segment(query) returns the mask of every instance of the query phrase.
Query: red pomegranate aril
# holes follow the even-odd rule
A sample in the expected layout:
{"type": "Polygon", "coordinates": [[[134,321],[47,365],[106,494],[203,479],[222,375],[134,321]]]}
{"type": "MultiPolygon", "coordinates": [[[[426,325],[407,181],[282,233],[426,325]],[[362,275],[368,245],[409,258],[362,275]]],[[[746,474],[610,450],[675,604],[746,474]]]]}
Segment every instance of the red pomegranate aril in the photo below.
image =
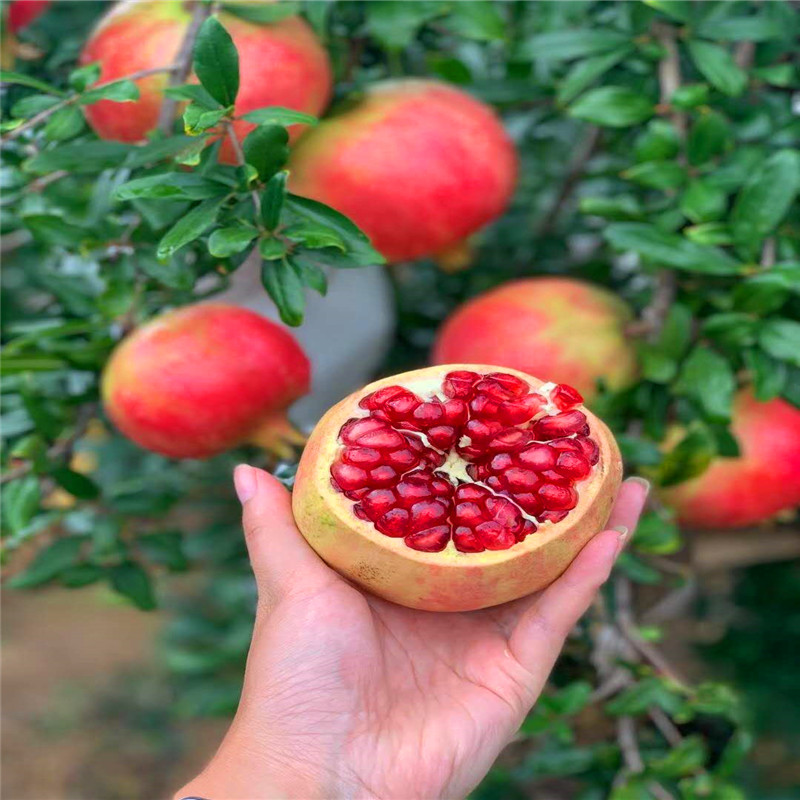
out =
{"type": "Polygon", "coordinates": [[[554,510],[548,510],[536,515],[540,522],[547,521],[553,523],[557,523],[566,518],[569,512],[568,510],[562,510],[558,511],[554,510]]]}
{"type": "Polygon", "coordinates": [[[559,472],[554,469],[552,470],[542,470],[539,474],[543,482],[547,482],[562,485],[567,485],[570,483],[570,479],[564,476],[559,472]]]}
{"type": "Polygon", "coordinates": [[[496,382],[512,394],[518,396],[526,393],[530,388],[528,384],[518,377],[505,373],[489,373],[486,377],[496,382]]]}
{"type": "Polygon", "coordinates": [[[548,440],[566,436],[580,431],[586,423],[586,416],[580,411],[575,410],[541,418],[533,426],[534,438],[538,440],[548,440]]]}
{"type": "Polygon", "coordinates": [[[353,511],[356,516],[360,519],[366,521],[371,521],[370,518],[364,509],[361,504],[357,503],[353,507],[353,511]]]}
{"type": "Polygon", "coordinates": [[[358,419],[350,420],[340,429],[340,437],[345,444],[357,444],[358,440],[361,436],[370,432],[381,430],[389,430],[385,422],[369,417],[358,419]]]}
{"type": "Polygon", "coordinates": [[[555,469],[557,472],[566,477],[576,480],[581,480],[587,477],[591,471],[591,466],[586,458],[581,454],[569,452],[563,452],[559,454],[555,469]]]}
{"type": "Polygon", "coordinates": [[[422,403],[415,408],[411,417],[424,427],[427,427],[435,425],[442,421],[445,415],[444,407],[439,401],[431,402],[422,403]]]}
{"type": "Polygon", "coordinates": [[[416,396],[409,392],[404,394],[393,398],[385,403],[384,409],[393,419],[400,420],[409,419],[421,402],[416,396]]]}
{"type": "Polygon", "coordinates": [[[560,438],[551,441],[548,443],[550,447],[560,452],[567,451],[575,453],[581,452],[581,448],[574,438],[560,438]]]}
{"type": "Polygon", "coordinates": [[[369,483],[373,486],[380,488],[393,486],[398,480],[399,476],[396,470],[387,465],[382,465],[373,469],[368,473],[369,477],[369,483]]]}
{"type": "Polygon", "coordinates": [[[480,376],[476,373],[468,371],[454,371],[447,374],[443,382],[443,390],[446,396],[450,398],[468,399],[472,396],[474,384],[480,380],[480,376]]]}
{"type": "Polygon", "coordinates": [[[389,400],[401,394],[405,394],[407,390],[399,386],[389,386],[372,393],[366,396],[359,401],[359,407],[370,410],[375,410],[379,409],[389,400]]]}
{"type": "Polygon", "coordinates": [[[515,533],[515,537],[517,541],[521,541],[529,535],[537,531],[537,526],[531,520],[524,520],[522,526],[515,533]]]}
{"type": "Polygon", "coordinates": [[[575,507],[578,499],[577,494],[572,487],[549,483],[545,483],[537,488],[537,494],[546,510],[569,510],[575,507]]]}
{"type": "Polygon", "coordinates": [[[527,447],[513,456],[515,462],[521,466],[539,471],[553,468],[556,462],[557,454],[550,446],[542,444],[534,444],[527,447]]]}
{"type": "Polygon", "coordinates": [[[455,517],[459,523],[466,525],[474,526],[484,520],[484,513],[480,506],[474,502],[462,502],[455,505],[455,517]]]}
{"type": "Polygon", "coordinates": [[[514,533],[496,522],[492,521],[487,521],[479,525],[474,529],[479,539],[486,549],[491,550],[505,550],[512,546],[516,541],[514,533]]]}
{"type": "Polygon", "coordinates": [[[450,449],[455,443],[457,436],[455,429],[449,426],[434,426],[427,431],[427,436],[431,445],[439,449],[450,449]]]}
{"type": "Polygon", "coordinates": [[[538,497],[533,493],[514,493],[513,496],[514,501],[527,513],[537,518],[542,510],[542,504],[538,497]]]}
{"type": "Polygon", "coordinates": [[[457,526],[453,533],[453,541],[457,550],[468,553],[485,551],[485,547],[481,543],[477,535],[468,527],[462,526],[457,526]]]}
{"type": "Polygon", "coordinates": [[[358,444],[364,447],[368,447],[383,450],[394,449],[402,447],[405,443],[404,437],[400,433],[388,428],[386,429],[376,430],[365,433],[359,436],[358,444]]]}
{"type": "Polygon", "coordinates": [[[491,489],[496,492],[500,492],[505,488],[503,482],[499,477],[495,476],[491,476],[486,479],[485,484],[491,489]]]}
{"type": "Polygon", "coordinates": [[[374,520],[394,507],[397,502],[397,499],[392,491],[387,489],[374,489],[365,494],[361,501],[361,505],[369,518],[374,520]]]}
{"type": "Polygon", "coordinates": [[[585,423],[577,432],[577,433],[583,436],[588,436],[590,433],[590,429],[588,423],[585,423]]]}
{"type": "Polygon", "coordinates": [[[385,455],[386,462],[391,466],[399,470],[406,471],[418,465],[419,461],[419,457],[409,449],[403,448],[402,449],[393,451],[385,455]]]}
{"type": "Polygon", "coordinates": [[[450,497],[453,492],[453,486],[446,477],[441,477],[442,473],[436,473],[434,479],[430,482],[430,487],[433,494],[438,497],[450,497]]]}
{"type": "Polygon", "coordinates": [[[445,548],[450,538],[450,529],[449,525],[442,525],[423,530],[405,537],[405,544],[415,550],[426,552],[440,552],[445,548]]]}
{"type": "Polygon", "coordinates": [[[583,403],[583,397],[577,390],[570,386],[565,384],[558,384],[552,391],[550,395],[551,401],[562,411],[568,410],[576,405],[583,403]]]}
{"type": "Polygon", "coordinates": [[[591,465],[593,466],[598,463],[600,452],[597,443],[592,439],[585,436],[579,435],[572,440],[578,445],[583,454],[591,465]]]}
{"type": "Polygon", "coordinates": [[[476,393],[484,394],[497,401],[501,402],[513,398],[515,394],[503,387],[499,382],[487,377],[478,382],[475,387],[476,393]]]}
{"type": "Polygon", "coordinates": [[[457,449],[459,454],[466,460],[470,461],[475,461],[483,456],[483,451],[480,447],[471,445],[463,446],[459,445],[457,449]]]}
{"type": "Polygon", "coordinates": [[[487,448],[490,452],[506,452],[520,448],[530,441],[530,432],[517,428],[510,428],[494,436],[488,443],[487,448]]]}
{"type": "MultiPolygon", "coordinates": [[[[348,499],[355,500],[359,500],[365,496],[370,490],[370,487],[363,487],[358,489],[346,491],[345,490],[344,494],[348,499]]],[[[331,482],[334,488],[339,488],[335,481],[332,480],[331,482]]]]}
{"type": "Polygon", "coordinates": [[[491,514],[494,521],[512,530],[518,529],[522,524],[522,517],[518,508],[510,501],[500,497],[488,498],[485,505],[487,511],[491,514]]]}
{"type": "Polygon", "coordinates": [[[458,399],[450,399],[444,403],[445,420],[449,425],[456,426],[460,426],[466,423],[468,419],[469,413],[468,407],[465,401],[458,399]]]}
{"type": "Polygon", "coordinates": [[[441,501],[435,500],[433,501],[421,501],[414,504],[410,509],[411,525],[410,529],[412,533],[435,526],[446,522],[448,514],[448,507],[441,501]]]}
{"type": "Polygon", "coordinates": [[[413,503],[432,498],[432,493],[431,488],[428,481],[424,481],[414,480],[415,475],[407,476],[395,487],[395,492],[398,499],[402,505],[410,507],[413,503]]]}
{"type": "Polygon", "coordinates": [[[341,462],[336,462],[331,468],[331,473],[341,491],[347,491],[357,489],[366,485],[368,481],[368,475],[364,470],[354,466],[345,464],[341,462]]]}
{"type": "Polygon", "coordinates": [[[538,474],[533,471],[517,467],[512,467],[503,474],[503,478],[506,484],[512,491],[527,492],[533,491],[540,483],[538,474]]]}
{"type": "Polygon", "coordinates": [[[538,394],[530,394],[521,398],[504,402],[498,407],[498,418],[506,424],[513,425],[520,424],[528,421],[534,417],[544,406],[546,402],[545,398],[538,394]]]}
{"type": "Polygon", "coordinates": [[[382,533],[390,537],[399,538],[405,536],[408,532],[410,518],[410,514],[407,510],[400,508],[394,508],[384,514],[374,523],[377,530],[382,533]]]}
{"type": "Polygon", "coordinates": [[[469,408],[475,416],[480,417],[494,418],[498,413],[499,407],[499,403],[486,395],[477,395],[469,402],[469,408]]]}
{"type": "Polygon", "coordinates": [[[465,427],[465,434],[469,437],[473,444],[482,444],[488,442],[491,438],[502,430],[502,425],[498,422],[491,420],[471,419],[465,427]]]}
{"type": "Polygon", "coordinates": [[[498,454],[493,457],[489,465],[490,470],[495,473],[500,473],[512,467],[514,463],[511,454],[503,452],[498,454]]]}
{"type": "Polygon", "coordinates": [[[345,463],[364,468],[369,468],[375,466],[381,462],[381,455],[379,451],[371,448],[346,448],[342,454],[342,459],[345,463]]]}
{"type": "Polygon", "coordinates": [[[477,485],[463,484],[456,489],[455,496],[457,502],[477,502],[482,501],[489,496],[489,492],[484,488],[477,485]]]}

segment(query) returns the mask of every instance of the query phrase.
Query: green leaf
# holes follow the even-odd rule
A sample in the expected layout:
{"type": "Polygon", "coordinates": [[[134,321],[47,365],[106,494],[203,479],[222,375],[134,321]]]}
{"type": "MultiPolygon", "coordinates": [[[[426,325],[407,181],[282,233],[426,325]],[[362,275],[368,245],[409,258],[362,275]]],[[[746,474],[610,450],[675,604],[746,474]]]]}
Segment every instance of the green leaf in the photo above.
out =
{"type": "Polygon", "coordinates": [[[3,489],[2,502],[2,509],[5,526],[10,533],[16,533],[23,529],[30,521],[38,510],[41,497],[38,478],[34,475],[28,475],[8,483],[3,489]]]}
{"type": "Polygon", "coordinates": [[[78,174],[98,173],[106,169],[118,167],[135,148],[134,146],[112,141],[92,141],[90,146],[85,142],[67,144],[38,154],[25,163],[26,171],[36,174],[46,174],[62,170],[78,174]]]}
{"type": "Polygon", "coordinates": [[[283,258],[287,254],[286,246],[283,241],[272,237],[266,237],[259,240],[259,252],[262,258],[269,261],[283,258]]]}
{"type": "Polygon", "coordinates": [[[35,238],[49,244],[67,247],[76,247],[89,237],[89,232],[55,215],[38,214],[40,215],[28,215],[22,218],[23,223],[31,232],[35,238]]]}
{"type": "Polygon", "coordinates": [[[647,677],[632,686],[624,690],[606,705],[606,710],[614,716],[625,715],[637,715],[646,712],[653,707],[658,707],[669,715],[676,712],[683,706],[683,699],[680,693],[664,680],[658,677],[647,677]]]}
{"type": "Polygon", "coordinates": [[[262,220],[267,230],[271,231],[275,229],[280,221],[281,213],[286,194],[286,185],[288,177],[288,173],[284,171],[274,174],[268,182],[266,188],[261,197],[261,214],[262,220]]]}
{"type": "Polygon", "coordinates": [[[730,96],[739,96],[747,86],[748,80],[747,74],[736,64],[730,52],[721,46],[700,40],[689,40],[688,45],[689,51],[694,62],[701,74],[714,86],[722,92],[730,96]]]}
{"type": "Polygon", "coordinates": [[[568,112],[570,116],[596,124],[612,127],[626,127],[640,123],[651,117],[654,111],[654,104],[646,96],[626,87],[614,86],[604,86],[592,90],[583,95],[569,107],[568,112]]]}
{"type": "Polygon", "coordinates": [[[782,63],[753,69],[754,76],[765,83],[784,88],[798,85],[798,73],[795,65],[788,63],[782,63]]]}
{"type": "Polygon", "coordinates": [[[138,100],[140,95],[137,85],[131,80],[123,79],[92,88],[82,94],[79,99],[80,105],[88,105],[102,100],[106,100],[116,102],[129,102],[138,100]]]}
{"type": "Polygon", "coordinates": [[[10,112],[12,117],[25,119],[48,109],[62,101],[57,97],[41,94],[36,94],[25,97],[15,102],[11,108],[10,112]]]}
{"type": "Polygon", "coordinates": [[[138,536],[136,542],[137,547],[149,561],[165,566],[172,571],[184,571],[188,566],[188,562],[183,550],[183,539],[180,531],[167,531],[138,536]]]}
{"type": "Polygon", "coordinates": [[[102,567],[91,564],[77,564],[77,565],[69,567],[59,572],[58,577],[59,583],[68,588],[80,588],[95,583],[105,577],[105,571],[102,567]]]}
{"type": "Polygon", "coordinates": [[[683,185],[686,180],[686,171],[682,166],[673,161],[647,161],[629,168],[622,173],[622,177],[635,183],[651,188],[663,190],[675,189],[683,185]]]}
{"type": "Polygon", "coordinates": [[[580,29],[572,30],[553,31],[537,34],[530,38],[522,45],[520,54],[530,59],[560,61],[597,55],[613,50],[630,43],[629,35],[608,29],[580,29]]]}
{"type": "Polygon", "coordinates": [[[672,105],[682,109],[690,109],[708,104],[710,92],[708,84],[689,84],[678,87],[672,95],[670,101],[672,105]]]}
{"type": "Polygon", "coordinates": [[[698,345],[689,355],[682,367],[678,381],[674,388],[675,392],[689,397],[697,402],[707,419],[714,421],[726,421],[730,419],[734,392],[736,387],[734,372],[727,360],[709,348],[698,345]]]}
{"type": "Polygon", "coordinates": [[[706,427],[697,427],[684,436],[678,444],[670,451],[664,457],[656,475],[656,481],[660,486],[667,487],[683,482],[700,475],[708,468],[717,453],[716,445],[714,439],[706,427]]]}
{"type": "Polygon", "coordinates": [[[784,304],[792,293],[800,295],[800,266],[796,267],[776,265],[765,271],[748,277],[743,281],[739,282],[734,289],[733,298],[735,306],[741,310],[758,314],[765,314],[778,309],[784,304]]]}
{"type": "Polygon", "coordinates": [[[775,318],[766,320],[761,327],[759,334],[759,344],[768,354],[781,361],[785,361],[795,366],[800,366],[800,322],[789,319],[775,318]]]}
{"type": "Polygon", "coordinates": [[[267,181],[284,166],[288,158],[288,133],[284,127],[276,125],[266,125],[258,127],[247,136],[243,144],[243,150],[246,162],[255,168],[261,181],[267,181]]]}
{"type": "Polygon", "coordinates": [[[800,153],[794,150],[784,149],[775,153],[756,170],[745,183],[737,196],[731,216],[731,228],[736,242],[752,254],[762,239],[773,231],[787,214],[800,189],[800,153]]]}
{"type": "Polygon", "coordinates": [[[637,198],[631,195],[617,195],[613,197],[600,196],[579,198],[579,210],[584,214],[597,216],[612,220],[640,220],[646,215],[637,198]]]}
{"type": "Polygon", "coordinates": [[[98,485],[88,477],[65,466],[61,466],[54,469],[50,470],[50,474],[61,487],[74,496],[81,499],[93,499],[100,495],[100,489],[98,485]]]}
{"type": "Polygon", "coordinates": [[[156,163],[163,160],[175,158],[180,158],[183,154],[196,148],[202,148],[205,143],[204,139],[180,135],[174,135],[165,139],[151,142],[147,144],[132,148],[124,162],[124,167],[135,168],[156,163]]]}
{"type": "Polygon", "coordinates": [[[691,182],[681,198],[680,205],[681,212],[694,223],[700,223],[714,221],[723,217],[727,208],[727,196],[722,190],[710,185],[702,179],[696,179],[691,182]]]}
{"type": "Polygon", "coordinates": [[[703,768],[708,757],[707,749],[703,738],[698,734],[692,734],[683,739],[664,756],[649,763],[649,768],[655,770],[658,775],[674,778],[692,774],[703,768]]]}
{"type": "Polygon", "coordinates": [[[287,227],[283,231],[287,238],[300,243],[309,249],[334,248],[346,253],[346,246],[340,235],[335,230],[313,224],[301,224],[287,227]]]}
{"type": "Polygon", "coordinates": [[[684,235],[691,241],[703,245],[728,245],[733,243],[733,239],[730,230],[726,224],[721,222],[710,222],[688,227],[683,230],[684,235]]]}
{"type": "Polygon", "coordinates": [[[208,243],[209,252],[216,257],[225,258],[243,252],[256,237],[259,233],[255,228],[242,226],[220,228],[214,231],[209,238],[208,243]]]}
{"type": "Polygon", "coordinates": [[[316,291],[323,296],[327,293],[328,285],[327,277],[323,267],[314,261],[306,251],[297,251],[288,258],[297,271],[304,285],[316,291]]]}
{"type": "Polygon", "coordinates": [[[691,18],[693,4],[688,0],[643,0],[644,4],[667,15],[668,16],[681,22],[689,22],[691,18]]]}
{"type": "Polygon", "coordinates": [[[763,15],[759,16],[748,16],[721,18],[712,17],[700,23],[697,27],[695,32],[700,36],[714,40],[727,41],[743,41],[760,42],[772,39],[781,39],[791,35],[791,31],[787,32],[778,20],[763,15]]]}
{"type": "Polygon", "coordinates": [[[236,47],[230,35],[216,17],[212,16],[205,20],[198,34],[193,53],[193,63],[194,71],[202,85],[216,101],[226,107],[234,105],[239,87],[239,59],[236,47]]]}
{"type": "Polygon", "coordinates": [[[85,127],[85,121],[82,113],[74,106],[67,106],[52,114],[44,128],[44,137],[51,141],[60,141],[70,139],[82,132],[85,127]]]}
{"type": "Polygon", "coordinates": [[[26,86],[42,92],[60,97],[66,96],[65,92],[57,88],[34,77],[20,73],[8,70],[0,70],[0,83],[7,84],[14,84],[26,86]]]}
{"type": "Polygon", "coordinates": [[[113,197],[118,200],[130,200],[142,198],[157,199],[192,200],[206,199],[227,194],[226,187],[195,173],[168,172],[142,178],[138,178],[119,185],[113,192],[113,197]]]}
{"type": "Polygon", "coordinates": [[[242,119],[258,125],[278,125],[286,127],[298,124],[316,125],[319,121],[315,116],[288,108],[276,106],[261,108],[242,115],[242,119]]]}
{"type": "Polygon", "coordinates": [[[633,45],[626,44],[608,53],[587,58],[576,63],[567,74],[561,84],[557,94],[557,100],[559,104],[566,105],[604,74],[627,57],[633,50],[633,45]]]}
{"type": "Polygon", "coordinates": [[[262,265],[261,276],[262,283],[279,310],[281,320],[289,326],[299,326],[303,320],[305,305],[305,295],[302,281],[295,267],[285,259],[274,261],[264,261],[262,265]]]}
{"type": "Polygon", "coordinates": [[[609,225],[604,232],[604,236],[611,245],[620,250],[631,250],[658,264],[692,272],[719,275],[734,275],[739,273],[742,267],[722,250],[692,242],[677,234],[662,231],[650,224],[635,222],[622,222],[609,225]]]}
{"type": "Polygon", "coordinates": [[[289,0],[283,0],[279,3],[236,2],[232,0],[229,2],[222,2],[221,7],[224,12],[257,24],[267,24],[277,22],[285,18],[300,13],[300,3],[289,0]]]}
{"type": "Polygon", "coordinates": [[[131,561],[126,561],[110,569],[108,574],[111,585],[116,592],[131,600],[135,606],[142,610],[154,610],[157,605],[149,575],[141,566],[131,561]]]}
{"type": "Polygon", "coordinates": [[[184,132],[190,136],[195,136],[217,126],[223,118],[227,116],[229,112],[228,108],[207,109],[198,104],[192,103],[185,108],[183,115],[183,120],[184,132]]]}
{"type": "Polygon", "coordinates": [[[28,588],[47,583],[64,570],[74,565],[78,559],[84,539],[76,537],[67,537],[58,539],[38,552],[31,563],[23,572],[16,575],[7,583],[11,588],[28,588]]]}
{"type": "Polygon", "coordinates": [[[208,110],[219,109],[221,105],[203,86],[196,84],[183,84],[183,85],[172,87],[165,87],[164,93],[169,97],[180,100],[188,100],[206,108],[208,110]]]}
{"type": "Polygon", "coordinates": [[[471,2],[452,4],[450,13],[444,22],[445,27],[461,37],[478,41],[494,41],[503,40],[506,33],[504,20],[500,14],[496,3],[489,0],[471,0],[471,2]]]}
{"type": "Polygon", "coordinates": [[[672,159],[681,151],[681,137],[674,125],[666,120],[654,119],[647,125],[642,133],[637,137],[635,145],[635,159],[640,162],[649,161],[662,161],[672,159]]]}
{"type": "Polygon", "coordinates": [[[284,202],[287,213],[287,223],[291,224],[298,221],[314,224],[324,228],[330,228],[340,236],[346,247],[346,253],[344,257],[329,262],[331,266],[348,267],[367,266],[384,263],[384,259],[371,245],[369,239],[357,226],[344,216],[328,206],[309,199],[289,194],[284,202]]]}
{"type": "Polygon", "coordinates": [[[759,349],[752,348],[744,351],[743,355],[745,364],[750,373],[756,399],[763,403],[780,396],[786,386],[788,371],[786,362],[775,359],[759,349]]]}
{"type": "Polygon", "coordinates": [[[700,165],[721,154],[726,150],[731,140],[731,136],[727,122],[722,115],[716,112],[711,111],[701,115],[693,125],[690,131],[687,144],[687,151],[689,162],[693,165],[700,165]]]}
{"type": "Polygon", "coordinates": [[[682,545],[680,530],[673,521],[653,512],[648,512],[642,517],[637,525],[633,540],[635,548],[642,552],[660,555],[667,555],[672,554],[680,550],[682,545]]]}
{"type": "Polygon", "coordinates": [[[75,69],[69,74],[68,79],[70,86],[78,92],[82,92],[90,86],[98,81],[101,73],[101,63],[97,61],[79,67],[75,69]]]}
{"type": "Polygon", "coordinates": [[[389,50],[399,50],[409,45],[420,27],[429,21],[444,14],[446,9],[443,3],[422,1],[409,3],[404,0],[383,0],[382,2],[369,4],[367,22],[368,31],[389,50]]]}
{"type": "Polygon", "coordinates": [[[166,259],[182,247],[200,237],[215,222],[223,201],[219,199],[213,198],[205,201],[192,209],[184,216],[180,218],[164,236],[159,243],[157,253],[158,259],[166,259]]]}

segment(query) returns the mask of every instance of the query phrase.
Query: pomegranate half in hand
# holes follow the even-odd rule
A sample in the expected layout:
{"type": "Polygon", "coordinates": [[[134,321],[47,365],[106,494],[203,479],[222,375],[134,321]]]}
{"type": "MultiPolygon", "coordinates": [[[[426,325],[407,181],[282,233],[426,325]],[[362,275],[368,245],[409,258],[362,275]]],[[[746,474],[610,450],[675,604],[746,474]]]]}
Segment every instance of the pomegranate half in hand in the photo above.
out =
{"type": "Polygon", "coordinates": [[[409,372],[375,382],[344,399],[325,414],[308,441],[298,469],[293,498],[294,515],[301,532],[323,559],[340,573],[379,596],[410,607],[439,611],[464,611],[496,605],[542,589],[563,572],[585,543],[606,524],[621,478],[621,457],[609,428],[582,406],[582,397],[570,386],[545,383],[522,372],[487,366],[447,365],[409,372]]]}

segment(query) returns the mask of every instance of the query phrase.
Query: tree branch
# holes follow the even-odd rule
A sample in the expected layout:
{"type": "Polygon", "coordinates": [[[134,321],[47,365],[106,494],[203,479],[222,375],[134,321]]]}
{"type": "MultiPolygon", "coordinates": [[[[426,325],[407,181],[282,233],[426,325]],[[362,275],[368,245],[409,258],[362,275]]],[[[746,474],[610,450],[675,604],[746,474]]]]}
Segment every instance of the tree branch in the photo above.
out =
{"type": "MultiPolygon", "coordinates": [[[[170,78],[168,86],[173,87],[185,83],[191,71],[193,50],[196,38],[203,23],[210,15],[212,10],[210,4],[195,0],[192,17],[172,66],[170,78]]],[[[175,118],[178,100],[165,95],[159,113],[157,129],[165,134],[169,134],[175,118]]]]}

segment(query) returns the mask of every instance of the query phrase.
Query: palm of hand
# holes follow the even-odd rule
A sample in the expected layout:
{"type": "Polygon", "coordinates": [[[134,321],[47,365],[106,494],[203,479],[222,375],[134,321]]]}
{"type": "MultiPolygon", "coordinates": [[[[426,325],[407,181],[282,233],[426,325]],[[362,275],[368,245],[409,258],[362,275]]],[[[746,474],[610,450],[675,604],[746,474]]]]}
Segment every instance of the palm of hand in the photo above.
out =
{"type": "MultiPolygon", "coordinates": [[[[287,492],[268,474],[254,469],[258,490],[245,504],[244,527],[259,590],[259,605],[242,696],[235,721],[213,761],[202,775],[183,789],[214,798],[339,797],[423,798],[462,797],[479,782],[540,693],[564,640],[607,577],[621,544],[618,531],[608,530],[593,537],[562,577],[541,593],[497,608],[460,614],[439,614],[408,609],[362,594],[325,565],[308,546],[294,526],[287,492]]],[[[609,524],[633,529],[647,493],[642,483],[624,483],[609,524]]]]}

